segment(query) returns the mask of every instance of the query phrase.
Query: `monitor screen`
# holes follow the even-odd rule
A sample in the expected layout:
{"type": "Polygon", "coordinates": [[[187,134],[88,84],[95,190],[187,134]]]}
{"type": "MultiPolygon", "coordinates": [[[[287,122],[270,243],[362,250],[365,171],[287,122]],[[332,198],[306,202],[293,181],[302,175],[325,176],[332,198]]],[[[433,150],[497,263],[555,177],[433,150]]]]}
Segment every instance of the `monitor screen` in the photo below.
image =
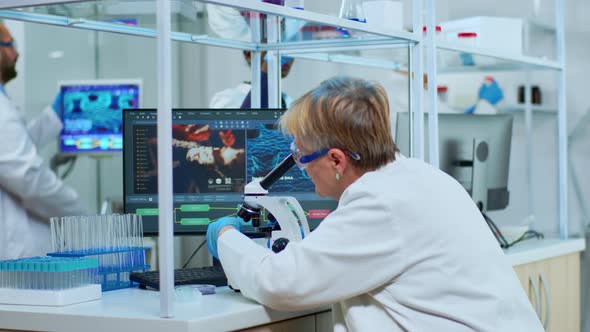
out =
{"type": "Polygon", "coordinates": [[[59,89],[61,96],[61,118],[63,125],[59,140],[60,153],[105,153],[120,152],[122,148],[122,109],[138,108],[140,103],[140,94],[141,84],[140,80],[110,81],[96,80],[94,81],[81,81],[59,82],[59,89]]]}
{"type": "MultiPolygon", "coordinates": [[[[174,109],[173,114],[173,174],[174,234],[204,234],[209,223],[225,216],[235,215],[243,201],[244,185],[255,179],[261,179],[290,153],[290,138],[283,136],[276,125],[284,110],[181,109],[174,109]]],[[[158,229],[157,162],[157,113],[155,109],[124,110],[124,212],[140,214],[144,222],[144,233],[156,234],[158,229]]],[[[312,230],[337,206],[336,201],[318,196],[315,192],[315,187],[305,172],[294,167],[269,188],[270,195],[296,197],[305,211],[312,230]]],[[[254,231],[250,224],[245,224],[245,232],[254,231]]],[[[264,210],[262,217],[266,221],[264,210]]]]}
{"type": "MultiPolygon", "coordinates": [[[[439,128],[439,165],[440,169],[452,176],[468,191],[475,200],[473,189],[478,186],[479,192],[483,189],[486,198],[482,205],[482,210],[498,210],[506,208],[509,202],[508,181],[513,119],[511,115],[506,114],[492,115],[438,114],[439,128]],[[482,173],[482,180],[478,182],[478,166],[482,173]],[[477,142],[485,142],[485,145],[474,144],[477,142]]],[[[409,121],[407,112],[397,113],[395,142],[403,154],[409,155],[409,121]]],[[[425,115],[425,133],[424,142],[429,142],[428,131],[428,115],[425,115]]],[[[424,151],[429,151],[427,143],[424,151]]]]}

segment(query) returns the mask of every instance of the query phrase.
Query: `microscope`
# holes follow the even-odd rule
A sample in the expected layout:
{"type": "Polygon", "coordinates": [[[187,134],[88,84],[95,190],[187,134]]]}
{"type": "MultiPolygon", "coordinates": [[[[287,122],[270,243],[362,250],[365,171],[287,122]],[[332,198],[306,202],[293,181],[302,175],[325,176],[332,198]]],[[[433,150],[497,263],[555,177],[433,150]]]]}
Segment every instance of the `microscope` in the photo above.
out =
{"type": "Polygon", "coordinates": [[[309,225],[304,211],[299,203],[294,197],[282,196],[268,196],[268,189],[288,171],[295,165],[295,161],[290,153],[286,158],[282,161],[263,178],[260,180],[253,180],[245,186],[244,195],[244,201],[239,210],[237,215],[247,222],[251,221],[253,226],[257,232],[265,233],[267,238],[273,238],[273,232],[278,232],[282,235],[273,242],[272,247],[273,252],[277,253],[284,249],[290,241],[300,241],[310,233],[309,225]],[[264,209],[267,211],[267,218],[277,224],[270,226],[261,226],[261,216],[264,209]]]}

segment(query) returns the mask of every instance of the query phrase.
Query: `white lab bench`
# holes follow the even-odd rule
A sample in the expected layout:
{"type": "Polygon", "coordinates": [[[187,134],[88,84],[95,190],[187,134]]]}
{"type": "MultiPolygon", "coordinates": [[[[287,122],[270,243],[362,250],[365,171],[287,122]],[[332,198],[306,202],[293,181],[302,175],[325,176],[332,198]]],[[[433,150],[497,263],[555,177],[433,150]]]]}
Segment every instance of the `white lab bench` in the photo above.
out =
{"type": "MultiPolygon", "coordinates": [[[[194,299],[175,302],[175,318],[165,319],[159,317],[160,308],[158,292],[135,289],[128,289],[105,292],[101,300],[63,307],[47,307],[0,305],[0,331],[22,330],[31,331],[88,331],[140,331],[144,332],[157,331],[179,332],[190,331],[221,331],[247,329],[258,331],[320,331],[331,330],[329,311],[330,307],[326,307],[294,312],[282,312],[271,310],[244,297],[226,287],[217,288],[217,294],[198,297],[194,299]]],[[[540,262],[573,255],[578,258],[578,278],[577,289],[579,294],[579,253],[585,249],[585,239],[558,240],[554,238],[543,240],[529,240],[505,251],[511,263],[516,269],[540,262]]],[[[576,305],[579,313],[579,295],[576,305]]],[[[558,321],[555,312],[553,321],[558,321]]]]}

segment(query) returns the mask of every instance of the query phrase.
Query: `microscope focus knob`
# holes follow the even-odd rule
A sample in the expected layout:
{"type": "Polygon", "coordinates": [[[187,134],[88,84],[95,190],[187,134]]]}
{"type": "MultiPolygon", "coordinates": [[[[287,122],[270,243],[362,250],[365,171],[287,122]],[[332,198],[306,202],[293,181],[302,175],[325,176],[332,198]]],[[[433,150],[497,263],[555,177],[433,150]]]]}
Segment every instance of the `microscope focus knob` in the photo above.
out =
{"type": "Polygon", "coordinates": [[[287,245],[289,242],[289,240],[285,238],[279,238],[273,242],[271,250],[275,253],[278,253],[284,249],[285,249],[287,245]]]}

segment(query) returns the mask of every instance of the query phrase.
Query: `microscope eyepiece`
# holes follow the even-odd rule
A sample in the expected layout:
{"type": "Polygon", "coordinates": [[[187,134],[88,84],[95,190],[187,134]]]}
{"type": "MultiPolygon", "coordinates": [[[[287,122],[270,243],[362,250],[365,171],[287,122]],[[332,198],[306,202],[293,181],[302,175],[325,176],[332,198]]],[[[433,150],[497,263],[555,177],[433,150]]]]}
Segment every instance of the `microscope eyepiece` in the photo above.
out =
{"type": "Polygon", "coordinates": [[[290,153],[284,160],[267,174],[260,182],[261,187],[266,190],[267,190],[278,180],[288,171],[295,165],[295,161],[290,153]]]}

